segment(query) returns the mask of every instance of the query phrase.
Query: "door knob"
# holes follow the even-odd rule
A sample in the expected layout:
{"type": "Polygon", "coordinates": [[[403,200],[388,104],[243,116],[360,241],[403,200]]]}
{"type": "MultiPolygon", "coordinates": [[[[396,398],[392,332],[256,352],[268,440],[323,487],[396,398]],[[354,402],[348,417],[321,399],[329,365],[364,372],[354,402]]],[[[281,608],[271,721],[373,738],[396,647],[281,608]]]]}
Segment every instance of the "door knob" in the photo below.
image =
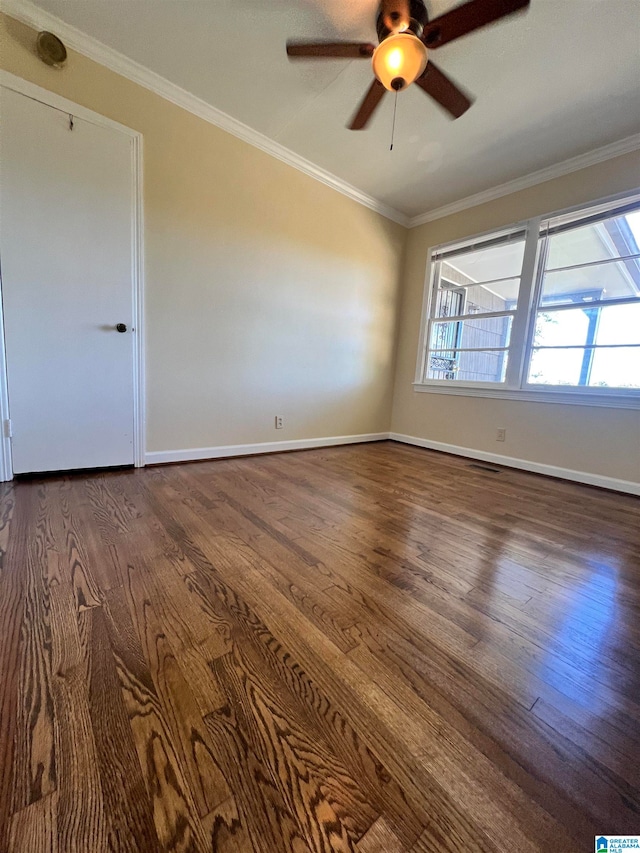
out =
{"type": "Polygon", "coordinates": [[[120,333],[124,333],[128,330],[126,324],[122,323],[118,323],[116,326],[116,330],[120,333]]]}

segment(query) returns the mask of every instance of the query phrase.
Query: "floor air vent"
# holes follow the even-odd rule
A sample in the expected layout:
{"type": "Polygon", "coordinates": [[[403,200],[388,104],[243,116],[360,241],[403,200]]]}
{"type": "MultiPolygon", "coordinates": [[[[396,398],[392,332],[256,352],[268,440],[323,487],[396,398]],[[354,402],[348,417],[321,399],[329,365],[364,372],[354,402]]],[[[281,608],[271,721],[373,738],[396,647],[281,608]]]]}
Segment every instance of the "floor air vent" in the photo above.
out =
{"type": "Polygon", "coordinates": [[[471,463],[468,467],[481,470],[492,473],[502,473],[499,469],[494,468],[487,465],[475,463],[471,463]]]}

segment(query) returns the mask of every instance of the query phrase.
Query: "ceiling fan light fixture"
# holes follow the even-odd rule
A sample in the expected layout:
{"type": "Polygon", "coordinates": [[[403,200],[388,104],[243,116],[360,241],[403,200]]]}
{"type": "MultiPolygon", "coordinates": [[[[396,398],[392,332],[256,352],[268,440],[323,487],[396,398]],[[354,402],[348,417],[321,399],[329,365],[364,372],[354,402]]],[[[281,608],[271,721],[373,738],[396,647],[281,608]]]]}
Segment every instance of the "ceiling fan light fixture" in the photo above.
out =
{"type": "Polygon", "coordinates": [[[427,49],[421,40],[411,33],[405,32],[391,35],[382,41],[375,50],[372,59],[373,71],[376,77],[385,88],[391,91],[400,91],[406,88],[422,75],[426,67],[428,59],[427,49]]]}

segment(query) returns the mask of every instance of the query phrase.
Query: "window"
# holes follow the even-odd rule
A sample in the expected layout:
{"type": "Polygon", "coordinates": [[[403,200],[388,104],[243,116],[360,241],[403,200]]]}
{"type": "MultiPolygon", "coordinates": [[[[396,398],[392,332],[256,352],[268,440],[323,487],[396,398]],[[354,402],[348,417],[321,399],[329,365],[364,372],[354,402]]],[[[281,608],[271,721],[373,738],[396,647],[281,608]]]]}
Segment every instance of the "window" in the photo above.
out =
{"type": "Polygon", "coordinates": [[[509,356],[512,326],[518,304],[525,244],[525,232],[521,230],[449,251],[435,254],[434,275],[434,309],[429,321],[426,378],[430,380],[483,383],[504,383],[509,356]]]}
{"type": "Polygon", "coordinates": [[[638,244],[640,240],[640,208],[634,211],[576,224],[551,220],[544,224],[540,238],[540,285],[534,324],[533,346],[529,365],[528,382],[533,384],[578,387],[619,388],[640,388],[640,258],[638,244]]]}
{"type": "Polygon", "coordinates": [[[528,223],[452,246],[438,247],[431,253],[431,286],[424,321],[421,353],[416,384],[425,389],[472,393],[492,389],[490,396],[512,393],[538,398],[555,391],[588,397],[620,397],[640,403],[640,198],[528,223]]]}

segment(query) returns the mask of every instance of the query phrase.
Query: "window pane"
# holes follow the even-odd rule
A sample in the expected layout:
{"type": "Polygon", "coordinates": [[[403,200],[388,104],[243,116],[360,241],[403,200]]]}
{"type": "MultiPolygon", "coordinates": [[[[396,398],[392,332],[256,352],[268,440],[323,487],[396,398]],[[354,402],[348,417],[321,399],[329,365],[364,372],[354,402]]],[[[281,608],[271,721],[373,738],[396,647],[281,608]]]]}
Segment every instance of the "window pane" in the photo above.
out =
{"type": "Polygon", "coordinates": [[[462,348],[468,348],[487,349],[495,347],[505,347],[509,345],[512,316],[483,318],[461,321],[437,322],[433,323],[430,345],[431,350],[462,348]]]}
{"type": "Polygon", "coordinates": [[[637,211],[599,222],[586,225],[552,235],[549,239],[546,268],[550,269],[638,253],[638,245],[636,236],[640,231],[637,211]]]}
{"type": "Polygon", "coordinates": [[[598,308],[572,308],[558,311],[538,312],[533,343],[534,347],[548,347],[567,346],[640,344],[640,304],[633,304],[605,306],[598,308]]]}
{"type": "Polygon", "coordinates": [[[640,388],[640,347],[623,347],[608,349],[561,349],[533,350],[528,381],[533,384],[556,385],[583,387],[640,388]]]}
{"type": "Polygon", "coordinates": [[[640,304],[630,304],[617,306],[607,306],[600,309],[591,309],[599,314],[599,321],[596,336],[595,343],[599,345],[609,344],[640,344],[640,304]]]}
{"type": "Polygon", "coordinates": [[[640,260],[613,262],[553,272],[546,272],[544,276],[541,304],[583,304],[592,301],[634,297],[640,299],[640,260]]]}
{"type": "Polygon", "coordinates": [[[432,321],[426,362],[425,379],[454,381],[504,383],[513,316],[510,312],[515,312],[519,293],[525,242],[522,237],[515,237],[510,241],[467,252],[462,250],[437,262],[435,269],[437,287],[431,310],[432,321]],[[506,316],[494,317],[486,315],[505,312],[506,316]],[[470,319],[458,321],[454,318],[471,315],[470,319]]]}
{"type": "Polygon", "coordinates": [[[589,383],[590,386],[640,388],[640,347],[631,347],[627,348],[607,349],[598,349],[594,351],[589,383]]]}
{"type": "Polygon", "coordinates": [[[428,354],[427,369],[427,378],[473,382],[504,382],[507,362],[507,352],[478,351],[462,352],[453,351],[438,353],[428,354]]]}
{"type": "Polygon", "coordinates": [[[534,347],[573,346],[582,346],[588,341],[589,319],[586,312],[581,309],[570,309],[565,311],[547,312],[542,311],[538,313],[536,320],[536,326],[533,343],[534,347]]]}
{"type": "Polygon", "coordinates": [[[528,379],[530,383],[562,386],[585,387],[640,388],[640,259],[615,260],[622,257],[639,253],[640,227],[640,209],[633,212],[573,228],[549,237],[546,267],[537,315],[528,379]],[[621,306],[614,301],[622,299],[635,300],[621,306]],[[599,306],[590,303],[611,301],[615,303],[599,306]],[[571,265],[572,269],[553,269],[571,265]]]}
{"type": "Polygon", "coordinates": [[[437,294],[435,317],[445,317],[458,316],[464,313],[463,309],[465,300],[462,289],[456,288],[449,283],[441,281],[437,294]]]}
{"type": "Polygon", "coordinates": [[[466,253],[462,252],[442,262],[442,277],[450,278],[449,271],[456,272],[463,280],[455,278],[450,279],[461,285],[470,281],[477,282],[485,282],[512,277],[519,278],[521,274],[524,252],[525,239],[521,239],[495,246],[466,253]]]}

